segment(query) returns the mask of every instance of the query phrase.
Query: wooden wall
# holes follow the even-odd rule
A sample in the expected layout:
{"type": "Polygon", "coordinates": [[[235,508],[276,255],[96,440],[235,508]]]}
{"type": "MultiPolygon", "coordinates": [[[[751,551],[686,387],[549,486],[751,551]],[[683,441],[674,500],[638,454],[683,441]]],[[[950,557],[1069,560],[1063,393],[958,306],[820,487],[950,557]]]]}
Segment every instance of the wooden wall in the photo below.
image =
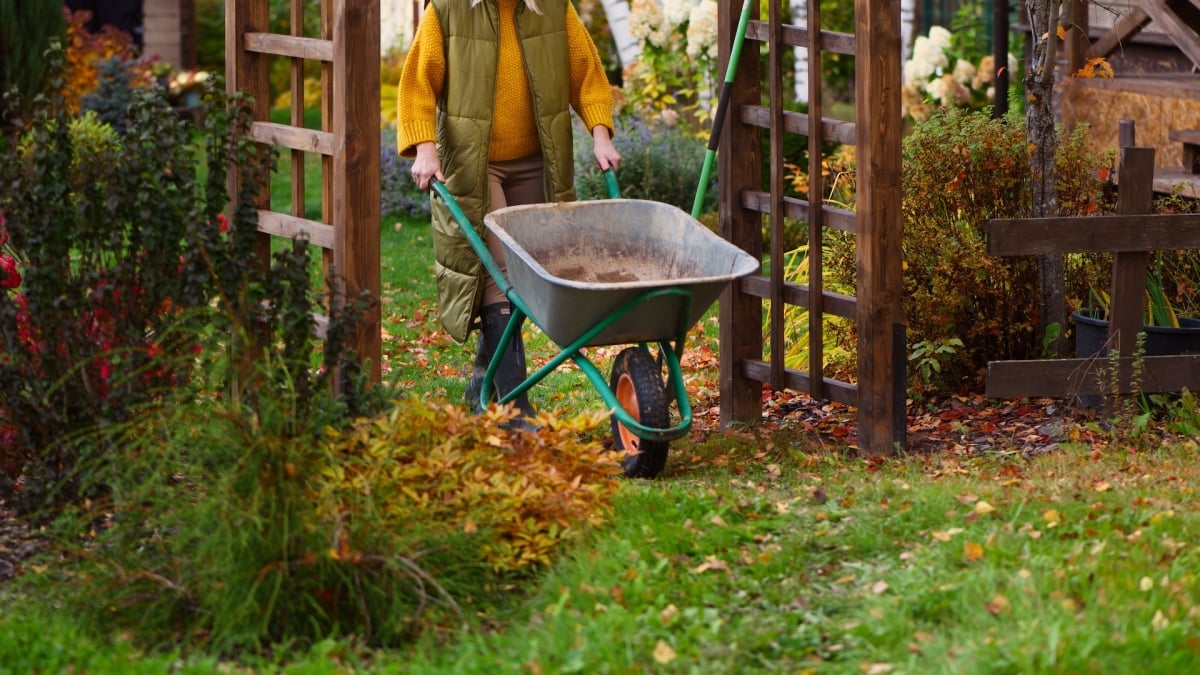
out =
{"type": "Polygon", "coordinates": [[[191,68],[196,66],[195,39],[195,7],[194,0],[143,0],[144,50],[147,55],[157,55],[161,60],[181,68],[191,68]]]}

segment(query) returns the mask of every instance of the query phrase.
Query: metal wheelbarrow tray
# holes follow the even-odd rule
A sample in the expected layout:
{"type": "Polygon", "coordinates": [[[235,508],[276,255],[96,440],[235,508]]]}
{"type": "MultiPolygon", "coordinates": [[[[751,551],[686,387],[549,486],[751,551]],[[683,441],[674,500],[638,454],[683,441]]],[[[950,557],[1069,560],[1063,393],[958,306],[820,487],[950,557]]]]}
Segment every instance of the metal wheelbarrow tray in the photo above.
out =
{"type": "Polygon", "coordinates": [[[651,342],[671,339],[697,322],[732,280],[758,271],[758,261],[712,232],[676,206],[653,201],[630,199],[603,200],[514,206],[488,213],[483,221],[502,243],[509,281],[528,308],[529,317],[558,345],[570,345],[609,316],[613,321],[584,344],[590,346],[651,342]],[[654,289],[682,289],[685,293],[666,293],[641,299],[636,305],[621,311],[631,301],[654,289]]]}

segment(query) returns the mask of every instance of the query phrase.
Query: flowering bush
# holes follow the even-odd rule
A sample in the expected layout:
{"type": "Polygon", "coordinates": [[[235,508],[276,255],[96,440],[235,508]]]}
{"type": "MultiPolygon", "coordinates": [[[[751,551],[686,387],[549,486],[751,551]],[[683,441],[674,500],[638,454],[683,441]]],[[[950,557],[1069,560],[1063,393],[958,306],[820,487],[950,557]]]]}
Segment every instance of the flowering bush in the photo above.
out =
{"type": "MultiPolygon", "coordinates": [[[[903,70],[902,107],[904,114],[918,121],[926,120],[933,109],[939,107],[960,107],[975,111],[988,106],[995,100],[994,84],[999,70],[992,55],[986,55],[973,62],[966,46],[961,46],[950,31],[941,26],[932,26],[926,36],[918,36],[914,42],[910,59],[905,62],[903,70]]],[[[1007,62],[1000,67],[1007,68],[1009,73],[1015,73],[1018,65],[1015,57],[1009,52],[1007,62]]]]}
{"type": "Polygon", "coordinates": [[[191,95],[198,96],[203,93],[213,76],[209,71],[191,69],[176,72],[168,81],[168,93],[171,98],[176,101],[184,99],[191,95]]]}
{"type": "Polygon", "coordinates": [[[699,123],[710,115],[716,80],[715,76],[718,5],[714,0],[632,0],[630,11],[630,34],[642,43],[642,58],[628,67],[625,74],[626,86],[625,112],[656,115],[668,110],[683,111],[694,116],[699,123]]]}

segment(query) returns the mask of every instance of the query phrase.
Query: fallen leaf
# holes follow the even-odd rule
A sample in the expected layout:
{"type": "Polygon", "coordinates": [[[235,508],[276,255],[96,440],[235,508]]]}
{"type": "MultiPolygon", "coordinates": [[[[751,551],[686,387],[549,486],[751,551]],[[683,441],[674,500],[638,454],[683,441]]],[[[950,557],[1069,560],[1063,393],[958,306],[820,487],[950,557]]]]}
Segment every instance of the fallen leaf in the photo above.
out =
{"type": "Polygon", "coordinates": [[[986,501],[980,500],[974,505],[974,513],[981,515],[987,515],[994,512],[995,508],[986,501]]]}
{"type": "Polygon", "coordinates": [[[660,664],[667,664],[673,661],[676,657],[676,653],[672,647],[663,640],[659,639],[653,651],[653,657],[656,662],[660,664]]]}
{"type": "Polygon", "coordinates": [[[963,551],[964,557],[967,562],[976,562],[983,558],[984,554],[984,549],[982,545],[972,541],[964,541],[963,551]]]}
{"type": "Polygon", "coordinates": [[[992,615],[996,616],[1008,612],[1011,608],[1010,602],[1002,594],[996,594],[991,602],[985,603],[985,607],[992,615]]]}
{"type": "Polygon", "coordinates": [[[873,594],[878,595],[882,594],[888,590],[889,586],[885,581],[879,581],[871,586],[871,590],[873,594]]]}
{"type": "Polygon", "coordinates": [[[1047,527],[1050,528],[1056,527],[1061,521],[1061,516],[1057,510],[1053,509],[1048,509],[1042,512],[1042,518],[1047,527]]]}

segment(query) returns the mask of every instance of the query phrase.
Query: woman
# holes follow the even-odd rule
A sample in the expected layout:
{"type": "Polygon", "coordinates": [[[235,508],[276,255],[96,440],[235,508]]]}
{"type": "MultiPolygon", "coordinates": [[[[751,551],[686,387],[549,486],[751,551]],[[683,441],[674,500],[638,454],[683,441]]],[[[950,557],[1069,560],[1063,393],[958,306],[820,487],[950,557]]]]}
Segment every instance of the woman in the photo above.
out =
{"type": "MultiPolygon", "coordinates": [[[[427,5],[403,69],[399,89],[398,147],[402,156],[414,158],[412,178],[423,191],[435,178],[444,183],[501,268],[505,269],[500,242],[483,227],[483,214],[510,205],[574,200],[571,107],[591,130],[595,159],[600,169],[616,169],[621,159],[612,142],[612,93],[595,46],[569,0],[432,0],[427,5]]],[[[439,318],[453,339],[464,343],[473,327],[481,328],[473,372],[465,394],[475,410],[479,410],[482,380],[511,314],[511,306],[481,262],[444,203],[432,199],[439,318]]],[[[496,395],[502,397],[527,378],[523,345],[518,329],[494,376],[496,395]]],[[[535,413],[524,393],[514,400],[522,415],[517,424],[535,413]]]]}

